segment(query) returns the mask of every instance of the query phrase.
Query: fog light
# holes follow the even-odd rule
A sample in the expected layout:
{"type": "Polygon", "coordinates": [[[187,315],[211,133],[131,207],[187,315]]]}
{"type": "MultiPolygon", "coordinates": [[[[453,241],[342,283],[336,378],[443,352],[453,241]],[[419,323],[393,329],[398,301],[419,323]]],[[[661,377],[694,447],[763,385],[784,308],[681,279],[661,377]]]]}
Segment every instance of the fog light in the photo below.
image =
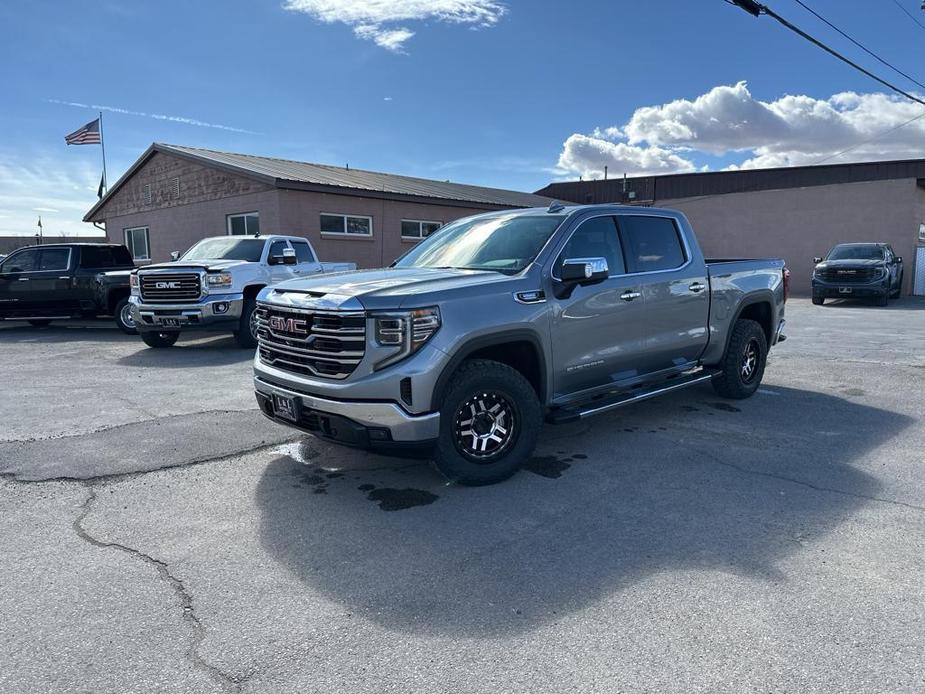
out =
{"type": "Polygon", "coordinates": [[[213,304],[213,312],[216,314],[223,314],[228,311],[229,305],[227,302],[220,302],[213,304]]]}

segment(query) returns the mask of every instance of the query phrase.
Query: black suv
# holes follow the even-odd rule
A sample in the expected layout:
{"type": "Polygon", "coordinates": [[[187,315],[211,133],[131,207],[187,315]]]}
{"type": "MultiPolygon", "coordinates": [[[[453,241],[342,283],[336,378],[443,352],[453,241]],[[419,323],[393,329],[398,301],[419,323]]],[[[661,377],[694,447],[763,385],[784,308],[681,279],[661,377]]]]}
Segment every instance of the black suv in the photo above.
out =
{"type": "Polygon", "coordinates": [[[136,333],[127,301],[130,293],[129,275],[135,268],[130,252],[122,245],[86,243],[70,243],[29,246],[16,250],[0,261],[0,320],[26,320],[34,326],[44,326],[56,319],[113,315],[119,329],[128,334],[136,333]]]}
{"type": "Polygon", "coordinates": [[[814,258],[815,267],[812,279],[812,303],[821,306],[827,298],[874,298],[881,307],[887,305],[889,299],[899,297],[902,289],[903,273],[902,257],[896,255],[890,245],[885,243],[849,243],[836,245],[824,259],[819,257],[814,258]]]}

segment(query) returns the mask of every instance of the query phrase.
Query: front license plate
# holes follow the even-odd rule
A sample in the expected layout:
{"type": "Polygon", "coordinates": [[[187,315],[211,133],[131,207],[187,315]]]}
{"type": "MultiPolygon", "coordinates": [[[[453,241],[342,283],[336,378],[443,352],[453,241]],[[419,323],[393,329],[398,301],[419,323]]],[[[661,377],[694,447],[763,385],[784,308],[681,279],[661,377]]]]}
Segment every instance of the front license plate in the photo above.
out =
{"type": "Polygon", "coordinates": [[[181,321],[179,318],[165,317],[161,317],[158,321],[160,326],[165,326],[178,327],[181,325],[181,321]]]}
{"type": "Polygon", "coordinates": [[[294,422],[298,422],[299,418],[299,403],[295,398],[277,394],[273,394],[273,409],[276,416],[294,422]]]}
{"type": "Polygon", "coordinates": [[[842,294],[848,294],[852,293],[852,288],[848,287],[841,287],[837,290],[842,294]]]}

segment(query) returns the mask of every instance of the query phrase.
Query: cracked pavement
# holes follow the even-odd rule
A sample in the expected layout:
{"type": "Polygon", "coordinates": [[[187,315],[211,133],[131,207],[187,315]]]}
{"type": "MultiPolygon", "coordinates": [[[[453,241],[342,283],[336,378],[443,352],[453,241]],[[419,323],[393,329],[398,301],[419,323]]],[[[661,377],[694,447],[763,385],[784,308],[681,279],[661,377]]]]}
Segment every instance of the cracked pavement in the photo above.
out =
{"type": "Polygon", "coordinates": [[[732,404],[699,387],[575,425],[546,429],[530,469],[501,485],[476,490],[449,486],[424,463],[376,456],[294,436],[257,415],[250,388],[249,356],[224,337],[182,341],[176,349],[154,352],[98,322],[40,329],[0,326],[0,379],[7,393],[28,394],[0,402],[0,508],[6,526],[0,537],[0,692],[563,692],[922,691],[925,686],[925,393],[925,302],[905,300],[885,309],[846,303],[816,307],[797,299],[788,305],[788,341],[774,351],[759,395],[732,404]]]}

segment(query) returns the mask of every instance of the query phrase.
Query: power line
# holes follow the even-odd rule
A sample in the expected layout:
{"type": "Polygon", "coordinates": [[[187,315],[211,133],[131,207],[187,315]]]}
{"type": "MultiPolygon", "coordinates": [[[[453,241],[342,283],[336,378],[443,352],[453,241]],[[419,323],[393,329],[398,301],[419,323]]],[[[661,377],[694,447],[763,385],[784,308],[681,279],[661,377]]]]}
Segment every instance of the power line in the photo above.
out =
{"type": "Polygon", "coordinates": [[[878,61],[917,85],[925,89],[925,85],[920,82],[887,61],[839,28],[806,4],[801,0],[793,0],[835,31],[853,43],[878,61]]]}
{"type": "Polygon", "coordinates": [[[861,66],[790,22],[766,6],[752,0],[731,0],[731,4],[735,5],[756,17],[765,14],[771,17],[790,30],[867,76],[897,93],[925,106],[925,100],[913,95],[861,66]]]}
{"type": "Polygon", "coordinates": [[[924,25],[912,14],[897,0],[893,0],[894,4],[901,10],[916,24],[923,29],[925,29],[925,25],[924,25]]]}

